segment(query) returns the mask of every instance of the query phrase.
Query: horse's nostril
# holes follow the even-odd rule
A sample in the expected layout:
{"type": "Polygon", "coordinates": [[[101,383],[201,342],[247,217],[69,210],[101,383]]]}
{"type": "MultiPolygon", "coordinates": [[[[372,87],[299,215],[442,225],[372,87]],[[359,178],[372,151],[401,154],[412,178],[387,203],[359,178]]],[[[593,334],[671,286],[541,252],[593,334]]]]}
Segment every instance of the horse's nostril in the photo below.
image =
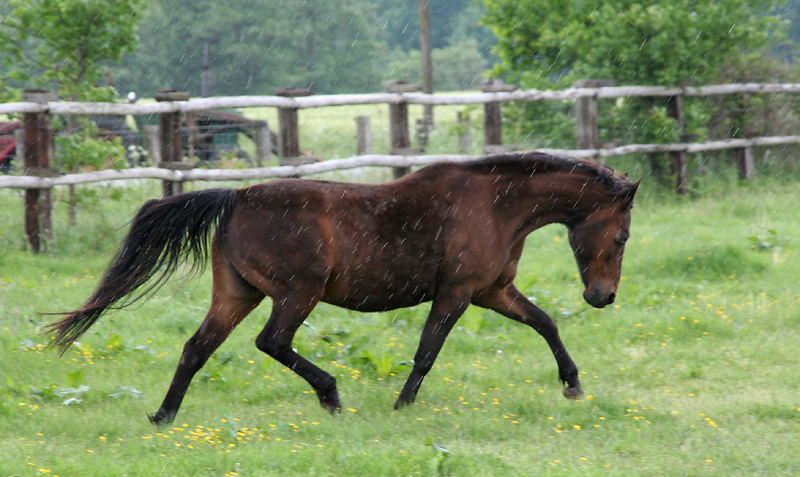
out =
{"type": "Polygon", "coordinates": [[[608,303],[609,305],[614,303],[615,299],[615,293],[611,293],[608,298],[608,303]]]}

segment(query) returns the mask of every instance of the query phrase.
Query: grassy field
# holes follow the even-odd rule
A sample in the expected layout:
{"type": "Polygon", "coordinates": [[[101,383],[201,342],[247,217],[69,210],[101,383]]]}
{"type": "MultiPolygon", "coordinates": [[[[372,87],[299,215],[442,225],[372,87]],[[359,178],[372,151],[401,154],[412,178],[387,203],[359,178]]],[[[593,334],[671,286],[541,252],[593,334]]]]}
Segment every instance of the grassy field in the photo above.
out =
{"type": "Polygon", "coordinates": [[[797,182],[766,176],[742,185],[723,177],[705,182],[702,193],[690,198],[676,198],[646,178],[637,201],[617,305],[601,311],[585,305],[563,226],[548,226],[530,236],[516,284],[557,320],[565,343],[581,370],[586,397],[578,402],[563,399],[555,363],[543,339],[528,329],[483,310],[471,308],[452,333],[413,406],[395,412],[391,407],[404,381],[428,306],[378,314],[361,314],[321,305],[298,334],[295,347],[338,378],[344,409],[337,417],[323,411],[306,383],[258,351],[253,343],[269,312],[268,302],[245,320],[196,377],[174,424],[160,429],[149,424],[145,415],[156,410],[170,381],[183,344],[203,318],[208,301],[210,276],[174,281],[138,309],[108,314],[60,359],[38,330],[51,319],[37,313],[71,309],[85,300],[114,251],[127,222],[144,199],[159,195],[156,182],[125,187],[93,186],[83,192],[78,228],[67,227],[65,199],[56,191],[56,243],[52,255],[33,256],[24,250],[21,192],[2,190],[0,269],[0,475],[178,475],[212,476],[223,475],[565,475],[800,475],[800,289],[798,282],[800,231],[797,182]]]}

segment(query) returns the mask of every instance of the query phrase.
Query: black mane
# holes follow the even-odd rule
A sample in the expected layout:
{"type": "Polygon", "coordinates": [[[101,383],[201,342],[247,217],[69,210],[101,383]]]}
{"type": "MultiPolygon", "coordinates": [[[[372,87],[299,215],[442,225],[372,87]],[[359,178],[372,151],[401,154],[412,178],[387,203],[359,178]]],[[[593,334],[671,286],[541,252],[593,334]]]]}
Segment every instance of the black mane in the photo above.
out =
{"type": "Polygon", "coordinates": [[[465,164],[469,171],[485,173],[503,173],[532,175],[538,173],[550,173],[554,172],[573,173],[581,173],[589,176],[592,180],[605,186],[613,196],[626,196],[636,185],[625,177],[616,175],[614,169],[598,162],[557,156],[541,152],[534,151],[527,152],[498,154],[466,163],[465,164]]]}

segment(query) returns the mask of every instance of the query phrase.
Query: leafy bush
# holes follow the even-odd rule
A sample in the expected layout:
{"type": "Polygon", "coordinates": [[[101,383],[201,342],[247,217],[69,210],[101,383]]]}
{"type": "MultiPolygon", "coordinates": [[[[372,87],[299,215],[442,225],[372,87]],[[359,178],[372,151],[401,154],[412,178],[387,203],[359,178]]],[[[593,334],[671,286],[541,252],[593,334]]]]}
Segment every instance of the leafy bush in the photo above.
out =
{"type": "Polygon", "coordinates": [[[57,165],[65,172],[75,172],[81,170],[119,169],[125,167],[125,151],[120,138],[105,139],[92,136],[91,131],[81,132],[81,133],[55,137],[55,144],[57,152],[55,156],[57,165]]]}

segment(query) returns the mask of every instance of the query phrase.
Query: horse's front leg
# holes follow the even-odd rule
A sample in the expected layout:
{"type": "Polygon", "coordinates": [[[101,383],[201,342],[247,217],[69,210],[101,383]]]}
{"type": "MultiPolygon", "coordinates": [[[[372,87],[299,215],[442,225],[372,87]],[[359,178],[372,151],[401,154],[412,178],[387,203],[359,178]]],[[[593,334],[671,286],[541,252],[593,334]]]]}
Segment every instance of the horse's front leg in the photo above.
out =
{"type": "Polygon", "coordinates": [[[501,287],[491,289],[476,298],[473,303],[479,306],[491,309],[507,317],[532,327],[546,340],[557,362],[560,380],[568,386],[562,391],[565,397],[578,400],[583,394],[578,375],[578,369],[569,355],[560,338],[557,327],[553,320],[542,310],[529,301],[512,283],[501,287]]]}
{"type": "Polygon", "coordinates": [[[470,295],[468,291],[464,290],[447,289],[442,286],[433,301],[432,306],[423,329],[417,351],[415,355],[413,368],[393,408],[398,409],[413,402],[424,378],[432,367],[435,360],[447,336],[457,321],[469,305],[470,295]]]}

